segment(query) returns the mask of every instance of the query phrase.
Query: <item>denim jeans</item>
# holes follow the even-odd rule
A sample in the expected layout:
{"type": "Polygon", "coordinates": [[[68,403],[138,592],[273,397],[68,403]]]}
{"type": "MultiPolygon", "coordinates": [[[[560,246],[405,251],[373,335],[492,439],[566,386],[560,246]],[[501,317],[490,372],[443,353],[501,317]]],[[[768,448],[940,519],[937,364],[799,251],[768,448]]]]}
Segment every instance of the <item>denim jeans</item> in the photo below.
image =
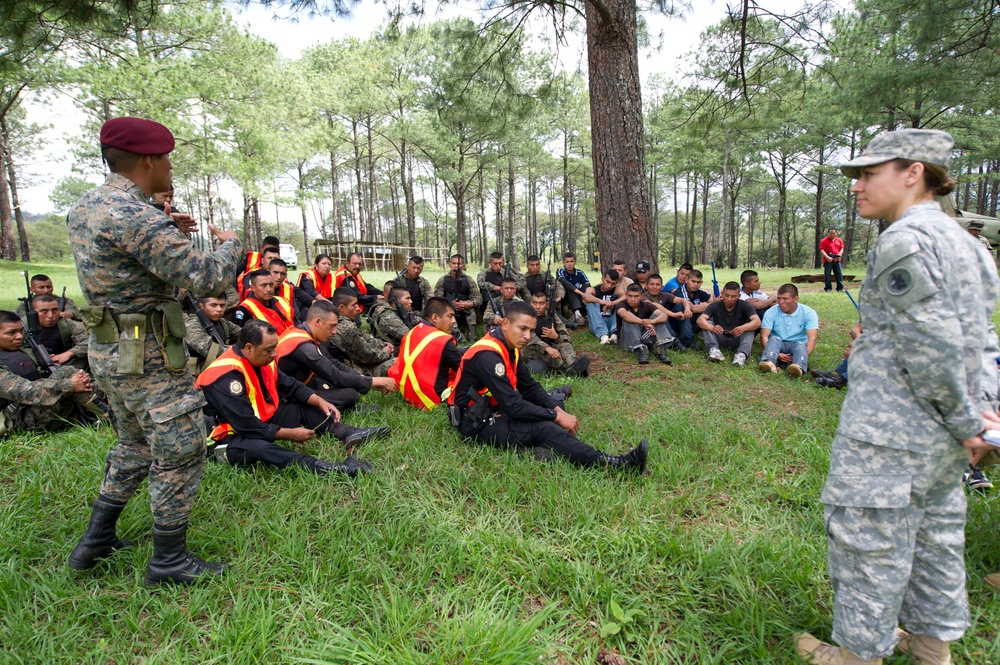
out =
{"type": "MultiPolygon", "coordinates": [[[[690,348],[694,342],[694,331],[692,325],[693,318],[685,319],[671,318],[668,319],[669,326],[682,345],[690,348]]],[[[684,312],[683,304],[679,302],[673,305],[670,309],[671,312],[684,312]]]]}
{"type": "Polygon", "coordinates": [[[824,266],[824,283],[826,291],[832,291],[831,272],[835,275],[837,284],[837,291],[843,291],[844,287],[842,277],[842,268],[840,262],[827,262],[823,264],[824,266]]]}
{"type": "Polygon", "coordinates": [[[793,358],[792,362],[800,367],[804,372],[808,370],[808,353],[806,343],[785,341],[778,338],[772,334],[769,338],[761,356],[761,362],[771,362],[777,364],[777,358],[779,353],[784,353],[791,354],[793,358]]]}
{"type": "Polygon", "coordinates": [[[846,380],[848,379],[848,359],[844,358],[834,371],[841,376],[846,380]]]}
{"type": "Polygon", "coordinates": [[[615,334],[617,330],[617,316],[611,312],[609,316],[603,316],[601,306],[596,303],[587,303],[586,306],[588,323],[591,331],[599,340],[602,335],[608,335],[615,334]]]}
{"type": "Polygon", "coordinates": [[[643,346],[657,346],[669,345],[674,339],[665,323],[654,323],[654,329],[656,333],[655,340],[645,328],[639,324],[623,321],[621,336],[618,341],[619,345],[626,350],[631,352],[643,346]]]}

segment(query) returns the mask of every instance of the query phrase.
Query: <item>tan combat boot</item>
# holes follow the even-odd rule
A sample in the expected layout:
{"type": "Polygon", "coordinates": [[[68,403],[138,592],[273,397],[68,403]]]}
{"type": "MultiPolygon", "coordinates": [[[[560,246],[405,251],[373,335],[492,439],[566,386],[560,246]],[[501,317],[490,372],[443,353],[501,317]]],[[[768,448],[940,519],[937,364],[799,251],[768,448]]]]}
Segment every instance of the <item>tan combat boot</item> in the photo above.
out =
{"type": "Polygon", "coordinates": [[[798,655],[811,665],[882,665],[882,658],[868,659],[862,659],[844,648],[831,645],[821,641],[808,633],[804,633],[795,636],[794,640],[798,655]]]}
{"type": "Polygon", "coordinates": [[[914,665],[951,665],[950,643],[939,640],[928,636],[912,634],[902,637],[902,630],[901,636],[896,648],[900,653],[912,654],[914,665]]]}
{"type": "Polygon", "coordinates": [[[1000,573],[994,573],[986,576],[984,580],[990,587],[996,591],[1000,591],[1000,573]]]}

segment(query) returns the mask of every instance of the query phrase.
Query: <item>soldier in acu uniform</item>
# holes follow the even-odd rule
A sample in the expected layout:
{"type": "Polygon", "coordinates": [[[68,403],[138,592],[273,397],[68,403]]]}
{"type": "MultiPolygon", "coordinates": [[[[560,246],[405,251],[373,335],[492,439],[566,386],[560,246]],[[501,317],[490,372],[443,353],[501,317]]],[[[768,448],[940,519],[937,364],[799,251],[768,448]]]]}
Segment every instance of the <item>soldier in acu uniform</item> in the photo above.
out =
{"type": "Polygon", "coordinates": [[[187,582],[223,573],[226,566],[201,560],[187,551],[186,532],[193,501],[203,476],[206,432],[201,409],[206,402],[186,369],[184,314],[174,295],[176,286],[202,294],[222,292],[234,279],[244,254],[236,233],[208,226],[221,244],[214,253],[197,250],[183,230],[191,230],[190,217],[171,218],[148,203],[151,193],[169,189],[174,137],[162,124],[136,118],[115,118],[103,124],[100,134],[102,155],[111,171],[104,184],[81,198],[68,214],[69,236],[86,305],[79,309],[90,331],[89,360],[97,385],[106,393],[116,420],[120,444],[108,454],[103,482],[89,526],[68,560],[71,568],[84,569],[130,543],[116,537],[115,524],[126,503],[148,475],[153,522],[153,556],[146,573],[146,583],[187,582]]]}
{"type": "Polygon", "coordinates": [[[427,300],[434,295],[427,279],[421,276],[425,263],[423,257],[415,255],[410,257],[405,267],[397,276],[396,283],[410,293],[412,304],[412,311],[419,316],[427,300]]]}
{"type": "Polygon", "coordinates": [[[435,287],[434,296],[447,298],[452,304],[455,310],[456,327],[460,330],[461,324],[465,324],[469,339],[475,338],[476,328],[476,310],[482,303],[483,297],[477,283],[464,272],[465,258],[460,254],[455,254],[450,259],[450,272],[438,280],[435,287]]]}
{"type": "Polygon", "coordinates": [[[528,364],[528,369],[534,374],[545,374],[551,372],[564,373],[567,377],[588,376],[590,359],[586,356],[578,358],[570,340],[569,334],[565,325],[554,312],[548,316],[549,300],[544,292],[537,292],[531,296],[531,304],[537,316],[536,328],[521,355],[528,364]]]}
{"type": "Polygon", "coordinates": [[[56,367],[50,377],[44,377],[36,358],[29,348],[22,348],[24,337],[24,328],[19,317],[11,311],[0,311],[0,410],[0,435],[15,427],[28,430],[43,430],[50,431],[62,428],[72,419],[79,419],[81,406],[88,406],[93,397],[92,379],[83,371],[71,366],[56,367]]]}
{"type": "Polygon", "coordinates": [[[982,448],[984,426],[995,427],[997,339],[990,322],[1000,289],[995,264],[977,242],[942,211],[933,197],[951,192],[955,182],[946,175],[953,143],[948,133],[932,130],[904,130],[876,136],[862,155],[840,167],[847,176],[858,179],[852,188],[862,217],[890,222],[867,258],[867,273],[859,301],[862,331],[852,348],[850,381],[831,455],[830,471],[822,496],[828,540],[829,571],[835,594],[832,638],[842,646],[834,647],[804,633],[796,638],[798,653],[810,663],[825,665],[880,664],[898,642],[897,625],[911,632],[900,645],[921,665],[951,663],[949,643],[960,638],[970,623],[964,560],[965,497],[960,478],[969,458],[967,448],[982,448]]]}

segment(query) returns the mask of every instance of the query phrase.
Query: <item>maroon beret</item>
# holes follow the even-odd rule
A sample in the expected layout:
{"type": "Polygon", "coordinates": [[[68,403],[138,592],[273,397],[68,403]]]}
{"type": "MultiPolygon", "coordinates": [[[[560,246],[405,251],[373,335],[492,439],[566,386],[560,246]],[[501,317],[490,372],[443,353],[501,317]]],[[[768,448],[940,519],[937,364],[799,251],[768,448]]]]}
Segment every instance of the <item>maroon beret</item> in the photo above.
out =
{"type": "Polygon", "coordinates": [[[102,126],[100,133],[100,143],[102,148],[109,147],[141,155],[164,155],[170,153],[175,148],[175,140],[169,129],[163,125],[154,121],[132,117],[119,117],[106,121],[102,126]]]}

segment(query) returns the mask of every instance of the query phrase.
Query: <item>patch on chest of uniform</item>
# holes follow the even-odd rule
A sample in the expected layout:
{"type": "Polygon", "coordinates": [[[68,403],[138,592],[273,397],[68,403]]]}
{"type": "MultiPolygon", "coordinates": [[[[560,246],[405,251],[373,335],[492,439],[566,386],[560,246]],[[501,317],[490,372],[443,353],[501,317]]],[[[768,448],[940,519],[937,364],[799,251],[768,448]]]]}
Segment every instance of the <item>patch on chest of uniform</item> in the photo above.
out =
{"type": "Polygon", "coordinates": [[[497,363],[494,370],[497,376],[501,377],[505,375],[505,366],[501,363],[497,363]]]}
{"type": "Polygon", "coordinates": [[[229,389],[230,393],[237,396],[242,395],[243,391],[243,387],[241,383],[237,380],[233,380],[229,385],[229,389]]]}
{"type": "Polygon", "coordinates": [[[907,266],[901,266],[892,269],[886,279],[886,287],[889,294],[896,296],[902,295],[909,291],[913,284],[913,277],[907,266]]]}

